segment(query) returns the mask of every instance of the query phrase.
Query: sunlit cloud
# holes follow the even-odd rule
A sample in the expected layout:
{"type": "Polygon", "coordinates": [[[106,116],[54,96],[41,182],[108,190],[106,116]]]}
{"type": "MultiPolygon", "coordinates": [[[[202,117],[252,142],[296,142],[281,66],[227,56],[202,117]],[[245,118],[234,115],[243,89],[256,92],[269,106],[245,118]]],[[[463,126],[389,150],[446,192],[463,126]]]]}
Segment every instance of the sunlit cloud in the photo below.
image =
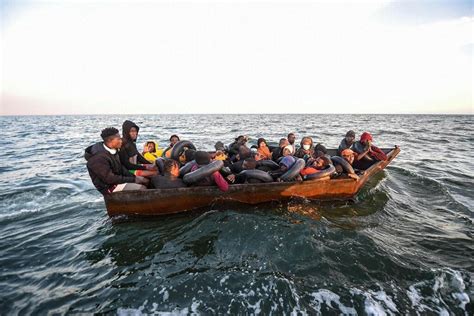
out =
{"type": "Polygon", "coordinates": [[[267,1],[257,3],[147,2],[114,4],[110,2],[88,3],[72,2],[52,4],[29,4],[2,26],[2,97],[1,114],[110,113],[254,113],[258,112],[353,113],[473,113],[473,75],[472,54],[466,52],[466,47],[472,47],[474,21],[472,16],[439,18],[428,23],[384,23],[379,13],[391,5],[388,1],[379,1],[359,3],[331,2],[276,3],[267,1]]]}

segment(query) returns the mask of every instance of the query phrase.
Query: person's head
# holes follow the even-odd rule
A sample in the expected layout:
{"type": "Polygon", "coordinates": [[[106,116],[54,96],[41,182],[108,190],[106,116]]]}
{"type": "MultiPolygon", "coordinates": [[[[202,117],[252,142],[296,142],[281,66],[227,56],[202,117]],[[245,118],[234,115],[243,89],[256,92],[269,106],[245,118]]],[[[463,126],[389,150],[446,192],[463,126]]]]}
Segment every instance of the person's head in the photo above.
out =
{"type": "Polygon", "coordinates": [[[266,159],[266,156],[265,156],[257,151],[257,152],[254,153],[253,156],[256,161],[258,161],[266,159]]]}
{"type": "Polygon", "coordinates": [[[224,152],[225,150],[225,146],[221,141],[217,141],[219,142],[216,142],[215,146],[214,146],[216,151],[220,151],[224,152]]]}
{"type": "Polygon", "coordinates": [[[287,137],[289,144],[294,145],[296,137],[294,133],[289,133],[287,137]]]}
{"type": "Polygon", "coordinates": [[[266,140],[263,138],[259,138],[257,141],[257,147],[260,148],[268,147],[266,140]]]}
{"type": "Polygon", "coordinates": [[[241,145],[239,148],[239,160],[243,160],[250,157],[251,153],[250,149],[244,145],[241,145]]]}
{"type": "Polygon", "coordinates": [[[243,145],[247,142],[248,138],[246,135],[242,135],[238,136],[236,139],[235,137],[235,141],[241,145],[243,145]]]}
{"type": "Polygon", "coordinates": [[[189,149],[184,152],[185,158],[185,162],[189,162],[193,160],[194,160],[194,158],[196,151],[192,149],[189,149]]]}
{"type": "Polygon", "coordinates": [[[101,131],[101,138],[102,138],[105,145],[109,148],[113,149],[117,149],[121,148],[122,144],[122,140],[120,136],[119,131],[115,128],[111,127],[107,127],[101,131]]]}
{"type": "Polygon", "coordinates": [[[351,164],[351,166],[354,160],[355,156],[354,152],[350,149],[346,149],[341,152],[341,157],[351,164]]]}
{"type": "Polygon", "coordinates": [[[355,132],[353,130],[349,130],[346,134],[345,136],[345,140],[347,144],[352,144],[354,142],[355,138],[355,132]]]}
{"type": "Polygon", "coordinates": [[[311,137],[303,137],[303,139],[301,141],[301,148],[303,148],[305,150],[310,150],[313,146],[313,141],[311,137]]]}
{"type": "Polygon", "coordinates": [[[196,151],[194,157],[194,159],[198,165],[206,165],[210,163],[211,159],[211,157],[209,153],[204,151],[196,151]]]}
{"type": "Polygon", "coordinates": [[[154,142],[152,141],[150,141],[146,143],[146,145],[148,149],[148,151],[154,153],[156,151],[156,147],[154,142]]]}
{"type": "Polygon", "coordinates": [[[282,153],[283,156],[290,156],[292,153],[293,149],[291,145],[288,145],[284,147],[282,153]]]}
{"type": "Polygon", "coordinates": [[[174,177],[178,177],[179,175],[179,167],[178,162],[172,159],[165,159],[164,162],[164,175],[169,175],[174,177]]]}
{"type": "Polygon", "coordinates": [[[330,164],[330,160],[329,158],[325,156],[322,156],[315,159],[314,160],[312,164],[312,168],[313,167],[316,169],[321,170],[325,168],[330,164]]]}
{"type": "Polygon", "coordinates": [[[362,144],[366,144],[366,143],[374,141],[373,140],[372,135],[370,133],[366,132],[363,132],[361,136],[360,141],[362,144]]]}
{"type": "Polygon", "coordinates": [[[279,146],[280,148],[284,148],[285,146],[289,145],[289,143],[287,139],[285,138],[281,138],[279,142],[279,146]]]}
{"type": "Polygon", "coordinates": [[[173,147],[179,140],[180,142],[180,138],[176,135],[172,135],[169,140],[170,142],[170,147],[173,147]]]}
{"type": "Polygon", "coordinates": [[[131,127],[129,133],[130,139],[132,140],[136,140],[138,136],[138,129],[135,127],[131,127]]]}
{"type": "Polygon", "coordinates": [[[242,168],[245,170],[251,170],[256,168],[257,164],[256,160],[252,158],[247,158],[243,161],[242,168]]]}

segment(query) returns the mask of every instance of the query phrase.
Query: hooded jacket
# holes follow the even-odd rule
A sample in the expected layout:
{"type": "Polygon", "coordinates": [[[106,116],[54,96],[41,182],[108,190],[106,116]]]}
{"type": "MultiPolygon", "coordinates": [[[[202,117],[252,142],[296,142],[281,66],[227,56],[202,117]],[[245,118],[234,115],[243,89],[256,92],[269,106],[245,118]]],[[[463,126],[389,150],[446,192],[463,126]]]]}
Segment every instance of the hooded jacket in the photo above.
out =
{"type": "Polygon", "coordinates": [[[158,143],[154,141],[150,141],[146,143],[153,142],[155,146],[155,151],[153,152],[147,152],[143,154],[143,157],[150,163],[154,163],[158,157],[161,157],[163,153],[163,149],[158,148],[158,143]]]}
{"type": "Polygon", "coordinates": [[[132,127],[135,127],[139,132],[139,128],[133,121],[125,120],[122,126],[122,134],[123,140],[122,147],[119,153],[120,160],[122,164],[126,169],[131,170],[146,170],[146,167],[139,164],[149,164],[150,162],[143,157],[137,149],[136,144],[136,140],[132,140],[130,137],[130,131],[132,127]],[[131,163],[129,158],[137,156],[137,164],[131,163]]]}
{"type": "Polygon", "coordinates": [[[112,154],[104,148],[104,142],[99,142],[86,148],[84,156],[87,162],[87,168],[92,181],[97,190],[104,195],[112,191],[115,186],[122,183],[135,183],[135,176],[129,173],[127,169],[123,167],[120,161],[118,153],[112,154]]]}

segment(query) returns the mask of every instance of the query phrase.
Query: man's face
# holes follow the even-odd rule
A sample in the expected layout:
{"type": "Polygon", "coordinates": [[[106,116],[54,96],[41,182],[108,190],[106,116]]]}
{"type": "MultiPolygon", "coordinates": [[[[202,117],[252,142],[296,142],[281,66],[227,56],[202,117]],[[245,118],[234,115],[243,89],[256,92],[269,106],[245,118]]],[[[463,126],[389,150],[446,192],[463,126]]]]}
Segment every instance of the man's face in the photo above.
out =
{"type": "Polygon", "coordinates": [[[259,161],[264,159],[264,156],[261,154],[257,152],[258,153],[255,153],[254,157],[256,161],[259,161]]]}
{"type": "Polygon", "coordinates": [[[295,141],[296,138],[295,135],[291,135],[289,136],[288,137],[288,142],[293,145],[295,141]]]}
{"type": "Polygon", "coordinates": [[[352,165],[352,164],[354,160],[354,155],[352,154],[343,154],[342,157],[343,158],[352,165]]]}
{"type": "Polygon", "coordinates": [[[289,145],[288,140],[285,139],[285,140],[280,141],[280,148],[287,147],[285,146],[289,145]]]}
{"type": "Polygon", "coordinates": [[[138,135],[138,130],[134,127],[133,126],[130,130],[129,134],[131,139],[134,140],[136,140],[138,135]]]}
{"type": "Polygon", "coordinates": [[[110,138],[106,144],[106,146],[112,149],[117,149],[121,148],[122,144],[122,137],[121,139],[120,134],[117,133],[117,134],[110,138]]]}
{"type": "Polygon", "coordinates": [[[354,142],[354,137],[350,136],[347,136],[345,137],[346,143],[351,144],[354,142]]]}
{"type": "Polygon", "coordinates": [[[148,147],[147,145],[149,152],[155,152],[155,147],[154,143],[148,143],[148,147]]]}
{"type": "Polygon", "coordinates": [[[170,144],[173,146],[174,145],[179,141],[177,137],[172,137],[170,140],[170,144]]]}
{"type": "Polygon", "coordinates": [[[313,162],[313,166],[317,169],[322,169],[324,165],[324,161],[320,158],[318,158],[313,162]]]}

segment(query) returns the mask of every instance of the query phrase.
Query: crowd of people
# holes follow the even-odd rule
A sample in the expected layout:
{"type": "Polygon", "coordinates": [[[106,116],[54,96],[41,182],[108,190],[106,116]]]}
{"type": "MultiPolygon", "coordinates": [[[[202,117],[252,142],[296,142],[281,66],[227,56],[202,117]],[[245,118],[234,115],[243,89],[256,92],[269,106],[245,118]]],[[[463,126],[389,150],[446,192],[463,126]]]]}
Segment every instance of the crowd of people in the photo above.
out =
{"type": "Polygon", "coordinates": [[[360,171],[368,168],[375,162],[388,159],[386,154],[373,144],[373,139],[370,133],[364,132],[357,141],[355,131],[348,131],[338,147],[337,157],[331,157],[321,143],[314,143],[311,137],[303,137],[298,145],[296,145],[296,135],[290,132],[286,138],[281,138],[277,146],[272,146],[263,138],[258,138],[257,143],[249,147],[247,135],[240,135],[227,147],[221,140],[215,143],[215,151],[210,152],[197,150],[190,141],[181,141],[177,134],[170,136],[168,148],[160,149],[155,141],[147,141],[140,152],[136,143],[140,129],[134,122],[127,120],[122,124],[122,136],[116,128],[108,127],[101,131],[102,141],[88,147],[85,151],[88,172],[95,187],[104,195],[123,190],[141,190],[149,188],[178,188],[190,186],[216,186],[222,191],[227,191],[232,184],[290,181],[302,181],[316,178],[320,176],[335,177],[346,176],[357,179],[360,171]]]}

